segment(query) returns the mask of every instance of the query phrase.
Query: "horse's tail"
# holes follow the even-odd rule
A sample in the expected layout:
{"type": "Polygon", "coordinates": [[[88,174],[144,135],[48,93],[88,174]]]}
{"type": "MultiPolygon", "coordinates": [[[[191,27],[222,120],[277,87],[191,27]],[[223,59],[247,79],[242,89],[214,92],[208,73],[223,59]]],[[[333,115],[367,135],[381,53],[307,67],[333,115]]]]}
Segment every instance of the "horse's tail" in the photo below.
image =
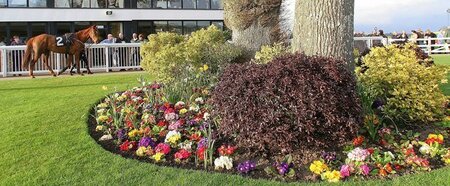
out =
{"type": "Polygon", "coordinates": [[[22,67],[27,70],[29,66],[29,64],[32,59],[31,60],[32,56],[32,50],[33,52],[32,42],[33,38],[31,38],[27,43],[26,51],[25,52],[22,63],[22,67]]]}

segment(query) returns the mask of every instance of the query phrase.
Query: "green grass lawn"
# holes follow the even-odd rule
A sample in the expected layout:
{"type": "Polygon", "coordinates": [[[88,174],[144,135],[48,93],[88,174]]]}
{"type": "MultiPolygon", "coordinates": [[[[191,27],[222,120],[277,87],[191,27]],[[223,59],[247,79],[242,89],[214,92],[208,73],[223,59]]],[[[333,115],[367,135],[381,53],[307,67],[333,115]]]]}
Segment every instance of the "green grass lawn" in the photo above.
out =
{"type": "Polygon", "coordinates": [[[435,54],[437,55],[432,55],[432,57],[434,60],[436,64],[450,65],[450,55],[448,54],[435,54]]]}
{"type": "MultiPolygon", "coordinates": [[[[91,76],[57,77],[58,78],[47,77],[35,79],[22,79],[0,80],[0,185],[281,185],[281,182],[248,179],[240,176],[162,167],[125,158],[105,151],[88,135],[86,120],[88,111],[93,104],[108,93],[114,91],[112,87],[117,87],[120,91],[138,84],[136,80],[140,73],[127,74],[115,73],[91,76]],[[108,91],[102,90],[102,86],[110,87],[108,91]]],[[[364,182],[345,182],[345,184],[356,185],[445,185],[450,183],[450,167],[430,172],[406,176],[390,180],[379,180],[364,182]]]]}

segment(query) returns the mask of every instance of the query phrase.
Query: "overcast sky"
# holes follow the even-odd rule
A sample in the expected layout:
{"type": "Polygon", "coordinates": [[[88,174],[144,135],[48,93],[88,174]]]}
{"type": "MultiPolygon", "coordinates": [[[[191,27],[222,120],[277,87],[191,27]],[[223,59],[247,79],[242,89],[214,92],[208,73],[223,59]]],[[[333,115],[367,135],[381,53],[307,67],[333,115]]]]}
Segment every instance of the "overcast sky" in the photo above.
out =
{"type": "MultiPolygon", "coordinates": [[[[385,30],[385,32],[400,31],[405,30],[409,32],[413,29],[422,28],[423,30],[430,29],[434,31],[447,25],[448,13],[445,11],[450,8],[450,0],[355,0],[355,31],[363,31],[368,32],[372,31],[374,27],[385,30]]],[[[294,7],[294,0],[288,0],[287,4],[292,14],[294,7]]]]}

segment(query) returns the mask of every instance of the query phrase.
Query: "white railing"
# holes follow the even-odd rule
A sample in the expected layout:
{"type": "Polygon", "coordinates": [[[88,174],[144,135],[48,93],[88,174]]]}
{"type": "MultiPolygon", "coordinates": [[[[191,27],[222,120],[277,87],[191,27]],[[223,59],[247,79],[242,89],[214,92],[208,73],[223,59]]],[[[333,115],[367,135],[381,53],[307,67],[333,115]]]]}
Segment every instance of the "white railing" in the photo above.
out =
{"type": "MultiPolygon", "coordinates": [[[[450,38],[424,38],[420,39],[417,39],[413,40],[408,38],[407,42],[413,42],[417,44],[424,52],[430,55],[433,54],[450,54],[450,38]]],[[[385,45],[390,44],[397,42],[403,42],[406,40],[404,39],[394,39],[379,37],[356,37],[354,38],[355,42],[355,47],[360,48],[369,48],[374,46],[377,44],[381,44],[385,45]]]]}
{"type": "MultiPolygon", "coordinates": [[[[86,53],[90,70],[94,72],[103,71],[109,72],[107,71],[126,69],[140,69],[140,56],[139,51],[140,47],[140,43],[125,43],[121,44],[98,44],[86,45],[86,53]]],[[[26,46],[0,46],[0,73],[2,77],[5,77],[15,75],[25,75],[29,73],[22,68],[22,62],[26,46]]],[[[51,53],[49,60],[49,66],[56,72],[67,66],[67,62],[66,55],[63,54],[51,53]]],[[[42,60],[41,57],[36,64],[34,72],[36,74],[49,74],[49,72],[42,60]]],[[[86,67],[84,63],[80,63],[81,67],[81,70],[85,71],[86,67]]]]}

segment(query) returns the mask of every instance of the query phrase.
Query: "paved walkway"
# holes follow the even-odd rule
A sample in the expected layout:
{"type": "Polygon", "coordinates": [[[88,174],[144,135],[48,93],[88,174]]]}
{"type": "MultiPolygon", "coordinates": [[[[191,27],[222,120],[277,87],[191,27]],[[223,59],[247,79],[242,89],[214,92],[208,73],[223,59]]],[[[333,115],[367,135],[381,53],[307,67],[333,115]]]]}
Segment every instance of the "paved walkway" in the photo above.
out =
{"type": "MultiPolygon", "coordinates": [[[[135,70],[137,71],[122,71],[104,72],[95,72],[92,74],[90,74],[84,73],[84,76],[98,76],[115,75],[128,74],[132,74],[147,73],[144,71],[139,71],[135,70]]],[[[30,75],[24,75],[20,76],[16,76],[0,77],[0,81],[5,80],[13,80],[28,79],[32,79],[28,76],[30,75]]],[[[50,74],[44,75],[35,75],[36,79],[49,78],[70,77],[71,75],[68,73],[63,73],[65,74],[55,77],[51,76],[50,74]]],[[[75,73],[73,76],[79,76],[79,75],[75,73]]]]}

